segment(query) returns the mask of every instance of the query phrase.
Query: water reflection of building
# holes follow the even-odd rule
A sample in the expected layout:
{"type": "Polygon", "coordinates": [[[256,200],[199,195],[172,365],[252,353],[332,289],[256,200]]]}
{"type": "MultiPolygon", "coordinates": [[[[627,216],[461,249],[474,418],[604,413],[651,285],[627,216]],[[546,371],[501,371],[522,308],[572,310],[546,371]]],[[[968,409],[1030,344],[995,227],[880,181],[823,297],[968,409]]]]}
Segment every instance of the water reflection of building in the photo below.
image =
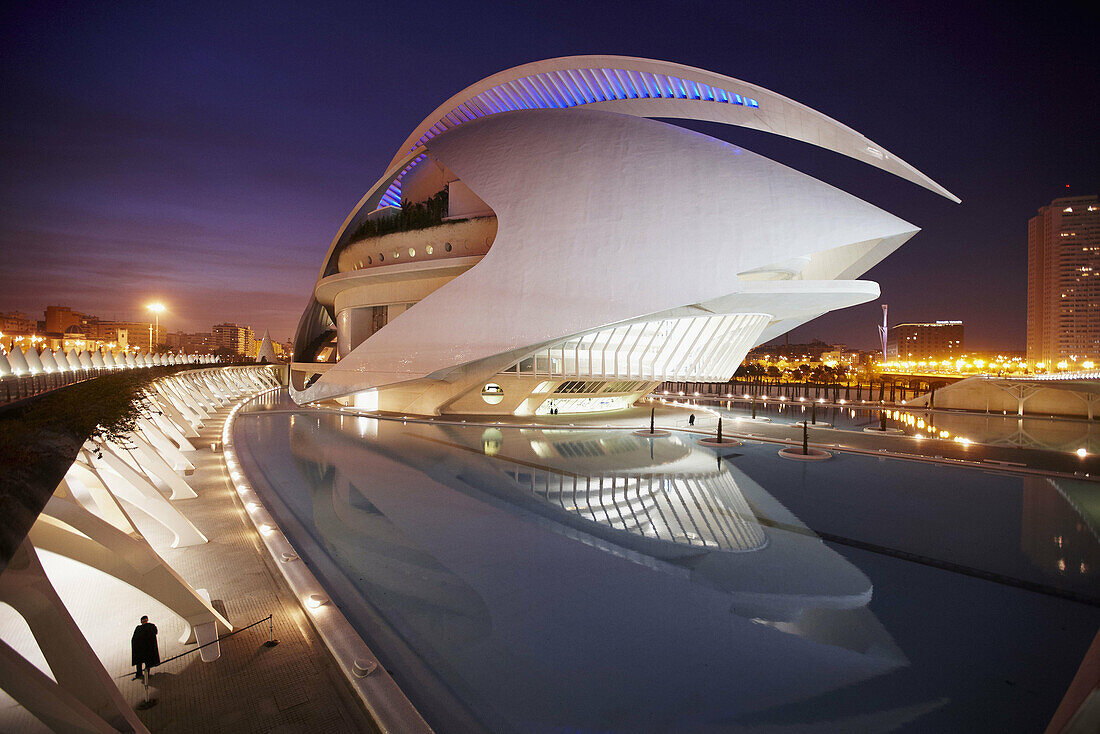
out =
{"type": "MultiPolygon", "coordinates": [[[[551,530],[618,555],[727,593],[732,612],[784,630],[858,650],[890,650],[900,664],[904,658],[866,607],[874,592],[869,578],[834,551],[756,483],[735,468],[719,464],[713,454],[676,437],[655,443],[621,432],[581,430],[509,430],[379,422],[374,419],[326,416],[319,421],[297,421],[290,446],[302,462],[314,463],[322,456],[334,497],[316,496],[317,502],[334,504],[342,526],[351,527],[363,519],[354,502],[372,504],[372,486],[353,465],[366,452],[380,452],[456,489],[542,518],[551,530]]],[[[363,545],[353,532],[340,543],[363,545]]],[[[376,558],[369,562],[374,569],[393,565],[376,558]]],[[[404,532],[387,526],[386,535],[392,539],[404,532]]],[[[381,511],[370,522],[391,522],[381,511]]],[[[416,562],[436,568],[427,558],[416,562]]],[[[396,545],[409,547],[407,538],[396,545]]]]}
{"type": "MultiPolygon", "coordinates": [[[[295,414],[286,443],[309,487],[307,491],[288,483],[288,501],[364,602],[350,598],[355,616],[367,605],[379,611],[383,623],[367,623],[372,635],[395,629],[388,642],[413,653],[397,653],[402,670],[420,686],[437,683],[427,698],[456,695],[481,724],[467,730],[515,730],[517,721],[544,724],[564,718],[583,730],[618,720],[625,732],[647,729],[640,722],[673,721],[688,694],[694,712],[707,717],[781,708],[894,671],[908,662],[869,608],[873,584],[860,570],[816,536],[759,485],[709,451],[675,436],[655,443],[619,432],[569,430],[547,431],[387,422],[364,417],[295,414]],[[606,664],[616,670],[615,695],[608,695],[606,664]],[[750,681],[736,671],[754,670],[750,681]],[[414,672],[416,661],[431,671],[414,672]]],[[[276,427],[287,415],[270,413],[252,418],[276,427]]]]}
{"type": "Polygon", "coordinates": [[[1100,537],[1094,508],[1088,505],[1096,502],[1087,496],[1095,493],[1095,487],[1079,482],[1038,477],[1024,477],[1022,492],[1021,549],[1039,568],[1068,577],[1088,578],[1095,576],[1096,570],[1091,567],[1100,537]],[[1074,507],[1075,512],[1066,512],[1065,507],[1067,503],[1074,507]]]}
{"type": "Polygon", "coordinates": [[[755,550],[766,544],[766,536],[729,474],[681,474],[672,476],[647,473],[617,473],[583,476],[545,470],[516,468],[508,472],[519,485],[547,502],[596,523],[644,537],[690,546],[731,551],[755,550]]]}
{"type": "MultiPolygon", "coordinates": [[[[1091,454],[1100,452],[1100,428],[1092,421],[1056,419],[1037,417],[1021,417],[1009,411],[986,413],[951,412],[941,411],[932,413],[919,409],[913,410],[887,410],[888,425],[900,427],[908,433],[920,434],[926,437],[955,438],[988,445],[1069,452],[1084,448],[1091,454]]],[[[850,413],[854,418],[860,411],[853,409],[850,413]]],[[[937,392],[936,405],[941,401],[937,392]]],[[[875,417],[872,411],[868,416],[875,417]]]]}

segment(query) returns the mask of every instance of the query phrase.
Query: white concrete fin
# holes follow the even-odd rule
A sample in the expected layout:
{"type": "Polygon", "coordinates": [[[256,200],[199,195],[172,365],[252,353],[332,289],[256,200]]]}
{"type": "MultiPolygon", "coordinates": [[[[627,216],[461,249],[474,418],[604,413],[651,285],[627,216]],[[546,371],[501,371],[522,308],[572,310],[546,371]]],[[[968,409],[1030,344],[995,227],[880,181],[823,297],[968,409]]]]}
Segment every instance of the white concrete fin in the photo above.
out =
{"type": "Polygon", "coordinates": [[[0,639],[0,688],[11,695],[14,700],[52,731],[61,732],[87,732],[91,734],[117,734],[118,730],[105,721],[73,695],[55,682],[3,641],[0,639]]]}
{"type": "Polygon", "coordinates": [[[31,530],[31,538],[36,547],[63,555],[110,575],[142,591],[166,606],[178,615],[185,624],[180,640],[184,644],[195,641],[195,626],[205,624],[213,625],[215,633],[232,631],[232,625],[210,604],[210,598],[192,587],[157,554],[140,533],[126,534],[84,511],[79,505],[52,497],[42,515],[31,530]]]}
{"type": "Polygon", "coordinates": [[[140,466],[130,450],[124,446],[114,442],[105,442],[99,446],[104,446],[128,465],[139,474],[144,472],[140,466]]]}
{"type": "Polygon", "coordinates": [[[19,347],[14,347],[8,355],[8,362],[13,375],[21,375],[29,373],[29,369],[22,351],[19,347]]]}
{"type": "Polygon", "coordinates": [[[54,359],[53,354],[49,349],[44,349],[39,358],[44,372],[50,374],[59,372],[59,369],[54,359]]]}
{"type": "Polygon", "coordinates": [[[106,485],[92,467],[88,458],[82,454],[70,467],[63,481],[70,491],[73,498],[89,511],[123,532],[128,533],[136,532],[127,515],[122,511],[114,497],[110,493],[106,485]]]}
{"type": "Polygon", "coordinates": [[[159,407],[162,411],[179,429],[184,436],[190,438],[197,438],[199,434],[191,420],[181,412],[172,401],[165,396],[159,396],[154,399],[155,405],[159,407]]]}
{"type": "MultiPolygon", "coordinates": [[[[0,578],[0,599],[14,608],[26,621],[59,687],[69,694],[117,731],[148,732],[125,700],[60,599],[45,573],[30,540],[25,540],[0,578]]],[[[34,706],[43,703],[32,696],[30,702],[34,706]]],[[[5,690],[11,691],[5,678],[5,690]]],[[[8,669],[5,663],[0,670],[8,669]]]]}
{"type": "Polygon", "coordinates": [[[40,360],[36,347],[34,345],[27,347],[24,353],[24,359],[27,364],[28,370],[30,374],[42,374],[44,371],[43,366],[40,360]]]}
{"type": "Polygon", "coordinates": [[[136,506],[172,532],[174,536],[172,548],[200,544],[207,542],[207,538],[185,517],[177,510],[158,492],[154,486],[109,451],[102,451],[101,456],[91,455],[93,465],[110,490],[113,495],[136,506]]]}
{"type": "Polygon", "coordinates": [[[209,416],[206,410],[201,408],[183,387],[183,383],[176,380],[167,380],[155,382],[155,387],[159,393],[169,400],[183,413],[188,416],[188,420],[196,428],[202,427],[203,423],[209,416]]]}
{"type": "Polygon", "coordinates": [[[171,441],[175,443],[182,452],[191,452],[196,450],[195,448],[172,421],[162,414],[152,414],[151,419],[171,441]]]}
{"type": "Polygon", "coordinates": [[[165,458],[175,472],[189,473],[194,470],[194,466],[171,440],[149,419],[142,418],[137,421],[137,425],[141,433],[155,448],[161,456],[165,458]]]}
{"type": "Polygon", "coordinates": [[[143,469],[155,479],[159,479],[171,492],[170,500],[190,499],[198,496],[192,488],[179,476],[162,456],[148,443],[136,433],[129,433],[126,437],[134,443],[134,451],[143,469]]]}
{"type": "Polygon", "coordinates": [[[60,348],[53,351],[53,359],[59,371],[63,372],[71,370],[68,360],[64,351],[60,348]]]}

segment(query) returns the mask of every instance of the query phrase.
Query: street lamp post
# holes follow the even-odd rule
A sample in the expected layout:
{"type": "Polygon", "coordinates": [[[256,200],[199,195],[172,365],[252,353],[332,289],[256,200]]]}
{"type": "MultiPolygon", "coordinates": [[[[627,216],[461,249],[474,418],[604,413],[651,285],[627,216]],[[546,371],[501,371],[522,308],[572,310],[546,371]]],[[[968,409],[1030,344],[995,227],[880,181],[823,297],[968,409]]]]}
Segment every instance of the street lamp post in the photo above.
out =
{"type": "MultiPolygon", "coordinates": [[[[147,308],[155,313],[156,334],[159,340],[159,314],[165,310],[165,306],[159,302],[148,305],[147,308]]],[[[149,350],[152,355],[154,347],[153,334],[153,325],[150,325],[150,336],[149,340],[150,344],[149,350]]]]}

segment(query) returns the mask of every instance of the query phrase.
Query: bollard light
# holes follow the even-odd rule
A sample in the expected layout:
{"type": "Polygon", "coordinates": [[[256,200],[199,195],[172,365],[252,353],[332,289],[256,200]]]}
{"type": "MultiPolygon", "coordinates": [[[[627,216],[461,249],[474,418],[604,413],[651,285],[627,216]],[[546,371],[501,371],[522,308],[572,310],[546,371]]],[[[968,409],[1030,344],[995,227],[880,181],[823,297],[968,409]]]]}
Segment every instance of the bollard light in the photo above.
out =
{"type": "Polygon", "coordinates": [[[373,671],[377,669],[378,663],[375,661],[363,658],[357,658],[353,664],[353,671],[356,677],[365,677],[370,675],[373,671]]]}
{"type": "Polygon", "coordinates": [[[1078,457],[1082,458],[1086,458],[1088,451],[1084,448],[1078,448],[1075,453],[1078,457]]]}

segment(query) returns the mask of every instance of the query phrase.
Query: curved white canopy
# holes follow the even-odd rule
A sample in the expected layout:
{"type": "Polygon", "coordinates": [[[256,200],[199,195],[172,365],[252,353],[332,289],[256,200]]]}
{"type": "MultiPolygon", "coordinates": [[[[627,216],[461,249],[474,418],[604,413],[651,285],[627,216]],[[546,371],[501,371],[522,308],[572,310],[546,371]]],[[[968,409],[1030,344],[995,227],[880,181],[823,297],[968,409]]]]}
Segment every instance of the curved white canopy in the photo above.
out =
{"type": "MultiPolygon", "coordinates": [[[[687,65],[628,56],[592,55],[553,58],[513,67],[476,82],[441,104],[413,131],[397,150],[390,166],[437,135],[474,119],[506,111],[521,109],[557,109],[581,106],[636,116],[691,119],[716,122],[760,130],[801,141],[851,157],[917,184],[958,203],[960,199],[917,169],[849,127],[805,105],[754,84],[687,65]]],[[[382,204],[397,204],[400,200],[392,201],[383,196],[382,204]]]]}

